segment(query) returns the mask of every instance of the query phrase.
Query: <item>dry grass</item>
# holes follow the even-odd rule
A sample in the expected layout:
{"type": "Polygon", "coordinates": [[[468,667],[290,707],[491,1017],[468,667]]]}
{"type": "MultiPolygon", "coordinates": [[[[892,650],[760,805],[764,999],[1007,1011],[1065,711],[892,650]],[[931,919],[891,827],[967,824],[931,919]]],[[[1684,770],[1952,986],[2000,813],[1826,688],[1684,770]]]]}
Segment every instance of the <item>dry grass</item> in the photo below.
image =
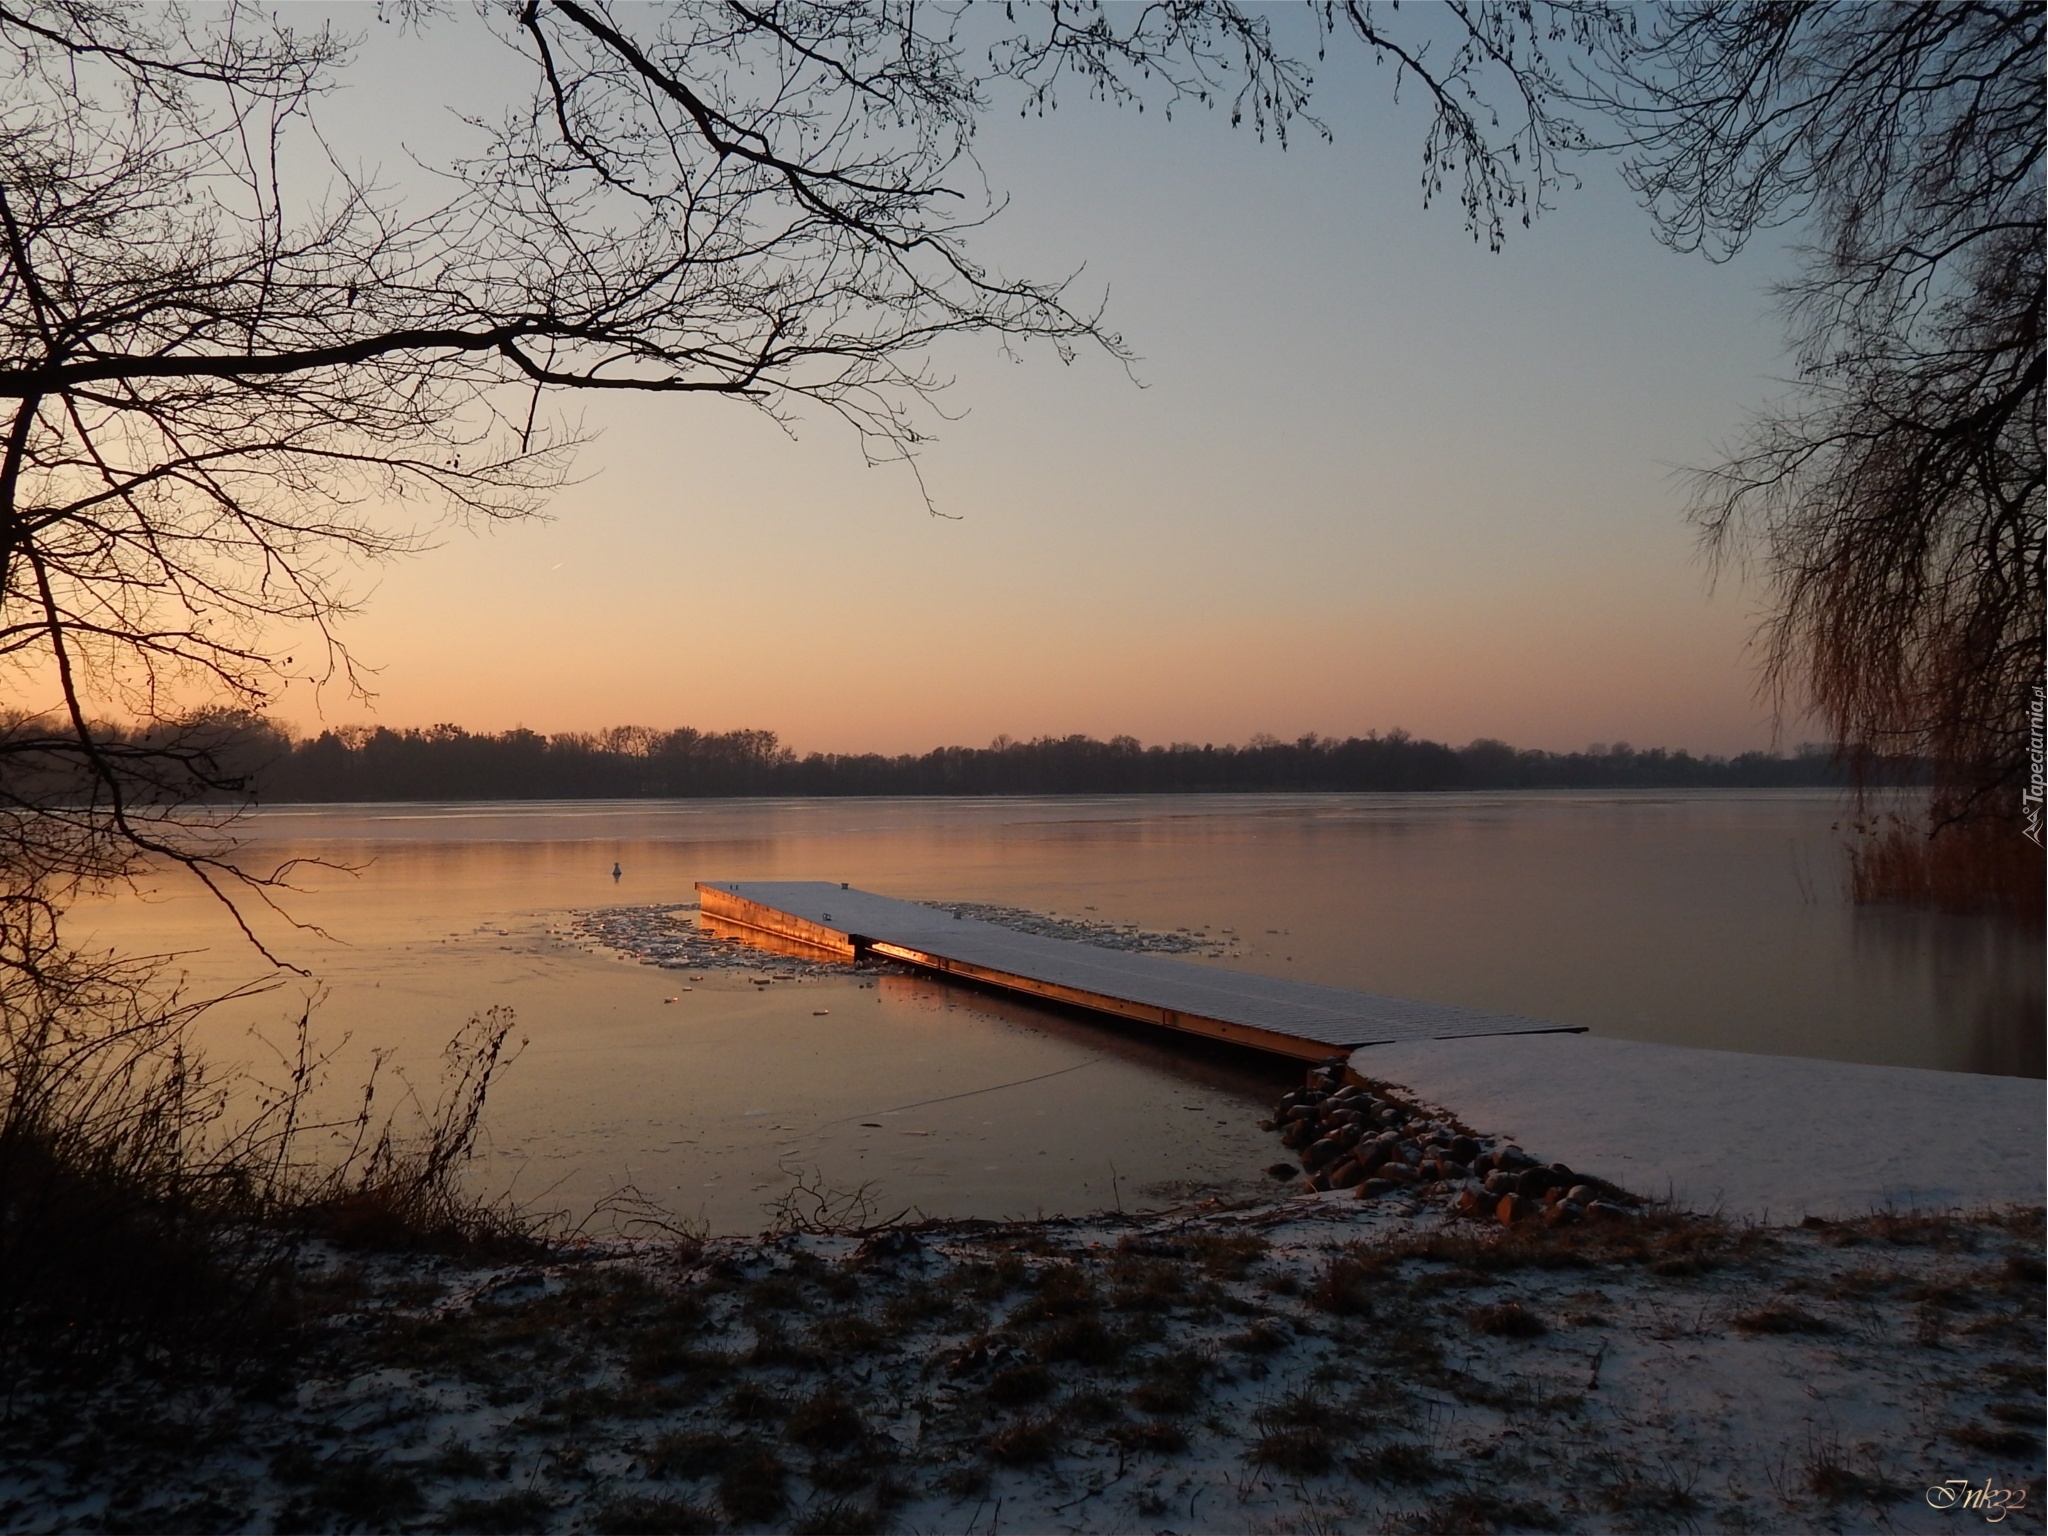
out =
{"type": "Polygon", "coordinates": [[[1476,1308],[1469,1315],[1470,1324],[1475,1332],[1497,1337],[1523,1339],[1538,1337],[1548,1332],[1548,1326],[1543,1319],[1516,1300],[1500,1304],[1476,1308]]]}
{"type": "Polygon", "coordinates": [[[986,1438],[986,1451],[992,1459],[1006,1466],[1022,1466],[1050,1461],[1058,1452],[1061,1438],[1059,1422],[1051,1416],[1038,1416],[1023,1419],[1001,1427],[986,1438]]]}
{"type": "Polygon", "coordinates": [[[1837,1325],[1790,1303],[1774,1302],[1733,1317],[1732,1322],[1737,1329],[1748,1334],[1800,1334],[1818,1335],[1838,1332],[1837,1325]]]}
{"type": "Polygon", "coordinates": [[[2043,915],[2044,868],[2043,849],[2025,837],[2016,822],[1989,819],[1946,826],[1933,835],[1895,815],[1858,827],[1860,837],[1849,849],[1851,895],[1856,903],[1906,903],[1955,912],[2000,911],[2022,921],[2038,923],[2043,915]]]}
{"type": "Polygon", "coordinates": [[[590,1528],[601,1536],[715,1536],[719,1526],[716,1514],[705,1506],[681,1499],[638,1496],[611,1499],[598,1509],[590,1528]]]}
{"type": "Polygon", "coordinates": [[[279,1084],[220,1081],[189,1048],[189,1031],[206,1006],[153,997],[140,979],[119,967],[74,964],[73,972],[0,987],[0,1365],[56,1370],[164,1360],[240,1362],[284,1350],[303,1308],[323,1300],[304,1286],[298,1256],[308,1238],[342,1246],[482,1256],[537,1256],[547,1250],[535,1225],[517,1212],[466,1193],[458,1176],[472,1154],[490,1084],[508,1060],[509,1008],[474,1017],[447,1049],[440,1097],[384,1109],[374,1069],[349,1125],[308,1127],[304,1116],[323,1064],[310,1045],[310,1017],[302,1017],[279,1084]],[[353,1131],[345,1156],[316,1160],[305,1151],[310,1131],[353,1131]]]}
{"type": "Polygon", "coordinates": [[[718,1507],[730,1521],[742,1524],[772,1521],[787,1508],[788,1469],[772,1451],[761,1446],[740,1451],[720,1470],[716,1493],[718,1507]]]}

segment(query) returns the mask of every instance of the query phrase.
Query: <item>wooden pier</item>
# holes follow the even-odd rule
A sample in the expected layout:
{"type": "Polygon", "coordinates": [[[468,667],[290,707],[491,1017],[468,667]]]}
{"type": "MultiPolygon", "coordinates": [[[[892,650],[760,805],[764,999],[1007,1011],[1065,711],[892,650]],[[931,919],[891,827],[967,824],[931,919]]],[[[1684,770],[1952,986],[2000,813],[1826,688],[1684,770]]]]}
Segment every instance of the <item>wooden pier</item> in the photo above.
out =
{"type": "Polygon", "coordinates": [[[738,937],[853,960],[877,955],[940,974],[1118,1017],[1315,1061],[1369,1044],[1493,1035],[1570,1032],[1569,1027],[1536,1020],[1332,988],[1035,935],[826,882],[699,882],[701,915],[738,937]]]}

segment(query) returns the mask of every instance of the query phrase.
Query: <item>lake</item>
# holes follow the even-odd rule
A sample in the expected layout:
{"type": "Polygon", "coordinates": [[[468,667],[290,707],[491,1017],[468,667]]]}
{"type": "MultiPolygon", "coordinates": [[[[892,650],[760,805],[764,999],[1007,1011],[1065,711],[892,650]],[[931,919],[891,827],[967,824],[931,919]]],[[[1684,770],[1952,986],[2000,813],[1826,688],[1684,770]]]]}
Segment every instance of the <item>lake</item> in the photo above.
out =
{"type": "MultiPolygon", "coordinates": [[[[816,969],[766,985],[734,968],[687,974],[588,950],[567,932],[571,914],[613,906],[689,903],[698,879],[828,879],[906,899],[984,902],[1174,934],[1212,946],[1193,961],[1527,1016],[1645,1041],[1978,1072],[2042,1075],[2043,939],[1998,920],[1849,905],[1844,894],[1840,799],[1822,791],[720,801],[277,807],[252,814],[237,829],[252,868],[300,858],[286,910],[251,918],[276,955],[312,973],[208,1015],[201,1032],[213,1059],[262,1067],[308,1002],[338,1104],[380,1051],[423,1095],[433,1086],[439,1048],[469,1015],[495,1005],[514,1007],[526,1049],[494,1090],[477,1181],[541,1207],[581,1212],[624,1184],[721,1233],[759,1230],[768,1206],[797,1185],[866,1192],[878,1211],[993,1217],[1063,1213],[1254,1189],[1278,1148],[1253,1122],[1296,1067],[908,975],[816,969]]],[[[268,970],[211,899],[168,877],[154,888],[90,903],[78,916],[101,940],[132,952],[170,953],[194,992],[223,988],[268,970]]]]}

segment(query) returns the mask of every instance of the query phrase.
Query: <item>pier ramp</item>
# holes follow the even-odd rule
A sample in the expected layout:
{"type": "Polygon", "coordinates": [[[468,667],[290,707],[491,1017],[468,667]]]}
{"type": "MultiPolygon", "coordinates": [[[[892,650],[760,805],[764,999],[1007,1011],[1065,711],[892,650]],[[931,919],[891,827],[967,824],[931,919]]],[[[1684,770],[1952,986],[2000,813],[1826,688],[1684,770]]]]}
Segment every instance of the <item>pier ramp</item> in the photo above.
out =
{"type": "Polygon", "coordinates": [[[697,883],[701,914],[741,936],[855,960],[873,954],[925,970],[1125,1019],[1316,1061],[1366,1045],[1493,1035],[1570,1032],[1568,1025],[1334,988],[1036,935],[827,882],[716,882],[697,883]]]}

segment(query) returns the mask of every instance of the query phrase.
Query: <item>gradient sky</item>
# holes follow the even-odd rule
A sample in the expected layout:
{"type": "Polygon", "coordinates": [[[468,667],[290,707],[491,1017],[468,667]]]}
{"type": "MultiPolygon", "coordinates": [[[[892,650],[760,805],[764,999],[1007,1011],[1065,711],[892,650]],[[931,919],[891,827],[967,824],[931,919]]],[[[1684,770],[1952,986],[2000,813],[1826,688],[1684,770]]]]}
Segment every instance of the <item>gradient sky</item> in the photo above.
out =
{"type": "MultiPolygon", "coordinates": [[[[1084,267],[1080,291],[1107,291],[1110,321],[1140,356],[1138,388],[1105,358],[1001,357],[990,343],[951,343],[939,356],[955,421],[921,459],[938,520],[901,467],[866,468],[850,430],[818,412],[795,438],[744,406],[713,400],[592,401],[585,422],[603,430],[544,522],[443,536],[436,550],[379,570],[345,636],[376,673],[374,701],[292,696],[281,713],[298,729],[356,721],[561,731],[622,723],[771,728],[799,749],[898,751],[1070,731],[1204,742],[1397,728],[1459,743],[1484,734],[1557,750],[1616,740],[1731,753],[1772,740],[1746,651],[1759,596],[1731,577],[1713,589],[1683,517],[1682,466],[1709,462],[1786,370],[1769,293],[1774,250],[1718,267],[1662,249],[1607,161],[1497,256],[1471,240],[1454,206],[1420,207],[1420,113],[1389,101],[1389,75],[1339,58],[1319,102],[1337,141],[1300,137],[1286,152],[1199,109],[1167,120],[1070,101],[1046,120],[992,117],[979,141],[984,165],[1012,202],[978,250],[999,265],[1041,276],[1084,267]]],[[[480,38],[447,24],[421,42],[378,27],[325,119],[336,137],[395,160],[400,137],[430,156],[449,143],[444,101],[488,98],[496,68],[480,38]]]]}

